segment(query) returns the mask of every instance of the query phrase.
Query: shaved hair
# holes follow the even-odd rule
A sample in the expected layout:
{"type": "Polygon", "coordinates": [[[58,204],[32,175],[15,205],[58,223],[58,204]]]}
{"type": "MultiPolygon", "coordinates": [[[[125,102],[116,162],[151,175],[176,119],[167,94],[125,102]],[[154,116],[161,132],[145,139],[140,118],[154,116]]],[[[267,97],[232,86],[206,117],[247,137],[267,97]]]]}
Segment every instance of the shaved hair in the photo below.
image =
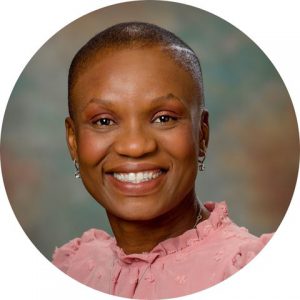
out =
{"type": "Polygon", "coordinates": [[[173,33],[156,25],[142,22],[129,22],[125,23],[120,23],[106,29],[95,36],[86,43],[77,53],[73,59],[70,66],[68,80],[68,106],[70,117],[74,114],[72,102],[72,92],[81,71],[85,70],[93,58],[100,52],[125,49],[133,49],[158,46],[178,65],[185,70],[190,73],[197,85],[199,93],[198,102],[200,107],[204,107],[204,100],[203,83],[201,67],[198,57],[195,53],[189,46],[173,33]]]}

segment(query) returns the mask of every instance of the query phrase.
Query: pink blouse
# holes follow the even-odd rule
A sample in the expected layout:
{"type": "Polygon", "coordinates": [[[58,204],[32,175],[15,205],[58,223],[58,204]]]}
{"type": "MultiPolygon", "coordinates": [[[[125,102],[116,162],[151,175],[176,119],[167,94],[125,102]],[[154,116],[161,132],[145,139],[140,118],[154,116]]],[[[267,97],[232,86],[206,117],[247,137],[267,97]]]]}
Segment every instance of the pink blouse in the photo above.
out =
{"type": "Polygon", "coordinates": [[[176,297],[190,294],[205,289],[222,281],[246,265],[265,245],[271,237],[271,234],[264,234],[259,238],[249,233],[247,229],[238,226],[229,219],[226,204],[222,203],[206,203],[205,206],[211,211],[210,218],[198,224],[196,228],[186,231],[182,235],[168,239],[160,243],[148,253],[126,255],[116,244],[116,240],[102,230],[92,229],[85,232],[81,238],[77,238],[55,250],[53,257],[53,263],[65,273],[82,283],[95,289],[106,293],[129,298],[158,299],[176,297]]]}

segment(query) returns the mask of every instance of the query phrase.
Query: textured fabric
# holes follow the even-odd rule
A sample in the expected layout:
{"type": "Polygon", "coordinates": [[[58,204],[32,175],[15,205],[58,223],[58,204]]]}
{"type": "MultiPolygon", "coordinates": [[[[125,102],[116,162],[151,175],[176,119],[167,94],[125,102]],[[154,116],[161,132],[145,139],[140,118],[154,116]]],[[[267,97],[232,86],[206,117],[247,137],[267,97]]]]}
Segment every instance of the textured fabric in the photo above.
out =
{"type": "Polygon", "coordinates": [[[55,250],[53,257],[53,263],[65,273],[84,284],[103,292],[110,294],[131,298],[156,299],[176,297],[185,295],[205,289],[222,281],[243,267],[261,250],[271,237],[271,234],[264,234],[259,238],[250,234],[247,229],[238,226],[229,219],[226,204],[222,203],[206,203],[205,205],[211,212],[208,219],[198,224],[196,228],[187,231],[178,237],[170,238],[160,243],[150,253],[134,254],[126,255],[116,244],[116,240],[101,230],[91,229],[84,233],[81,238],[77,238],[55,250]]]}

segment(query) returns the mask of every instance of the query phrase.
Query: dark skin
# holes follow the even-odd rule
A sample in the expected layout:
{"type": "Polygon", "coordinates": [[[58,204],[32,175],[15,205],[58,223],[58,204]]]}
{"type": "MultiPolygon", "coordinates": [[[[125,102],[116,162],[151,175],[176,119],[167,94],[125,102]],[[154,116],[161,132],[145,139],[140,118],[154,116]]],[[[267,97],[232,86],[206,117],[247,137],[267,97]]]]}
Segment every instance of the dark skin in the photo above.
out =
{"type": "MultiPolygon", "coordinates": [[[[198,204],[195,193],[195,180],[197,173],[197,158],[206,152],[209,134],[208,115],[207,111],[199,107],[199,88],[192,75],[161,51],[159,46],[148,48],[113,50],[100,54],[90,59],[88,66],[78,74],[72,93],[73,108],[74,114],[72,118],[68,117],[65,122],[67,135],[67,141],[71,156],[78,161],[82,180],[89,193],[105,208],[118,245],[126,254],[147,252],[152,250],[158,243],[168,238],[177,236],[194,227],[198,210],[198,204]],[[128,182],[131,173],[140,176],[153,176],[141,182],[128,182]],[[125,176],[122,182],[119,176],[125,176]]],[[[202,221],[210,214],[201,203],[202,221]]]]}

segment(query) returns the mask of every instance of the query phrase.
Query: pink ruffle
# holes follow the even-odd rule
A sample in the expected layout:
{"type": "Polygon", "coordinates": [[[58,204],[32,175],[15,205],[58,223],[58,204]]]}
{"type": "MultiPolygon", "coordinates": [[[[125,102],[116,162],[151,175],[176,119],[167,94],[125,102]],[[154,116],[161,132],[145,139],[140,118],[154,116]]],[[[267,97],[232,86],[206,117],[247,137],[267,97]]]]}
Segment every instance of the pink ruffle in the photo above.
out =
{"type": "Polygon", "coordinates": [[[211,213],[208,219],[204,221],[199,223],[196,228],[191,229],[187,231],[181,235],[176,237],[170,238],[160,243],[149,252],[137,254],[125,254],[123,250],[117,246],[116,241],[112,244],[112,248],[122,263],[131,264],[132,262],[143,261],[151,264],[156,259],[163,256],[180,251],[183,249],[200,240],[204,240],[210,233],[212,230],[216,230],[220,227],[222,227],[230,223],[228,216],[227,206],[225,202],[216,203],[210,202],[206,202],[205,206],[211,213]]]}

